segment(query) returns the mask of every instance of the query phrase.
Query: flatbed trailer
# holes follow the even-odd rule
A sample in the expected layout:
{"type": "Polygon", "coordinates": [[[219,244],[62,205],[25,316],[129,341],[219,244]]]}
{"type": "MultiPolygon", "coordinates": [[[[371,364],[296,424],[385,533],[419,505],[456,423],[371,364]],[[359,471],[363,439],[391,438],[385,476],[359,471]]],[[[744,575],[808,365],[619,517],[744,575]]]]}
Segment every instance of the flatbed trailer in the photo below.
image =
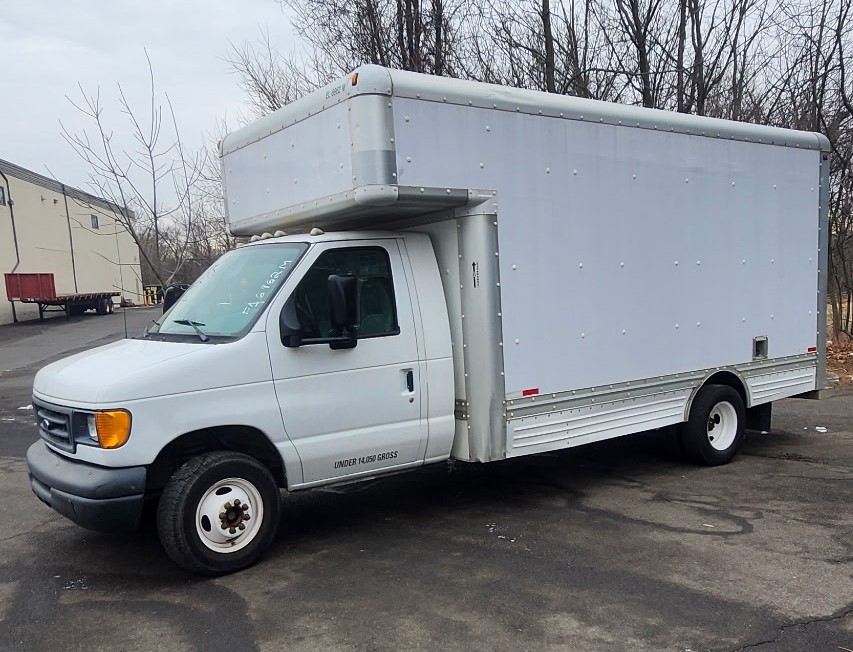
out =
{"type": "Polygon", "coordinates": [[[15,306],[15,302],[38,305],[39,318],[42,322],[46,311],[64,311],[67,318],[80,315],[87,310],[94,310],[100,315],[113,313],[114,309],[112,298],[121,295],[116,291],[106,291],[79,293],[57,294],[55,290],[54,275],[42,273],[18,274],[6,273],[5,280],[7,297],[12,305],[13,321],[18,322],[15,306]]]}

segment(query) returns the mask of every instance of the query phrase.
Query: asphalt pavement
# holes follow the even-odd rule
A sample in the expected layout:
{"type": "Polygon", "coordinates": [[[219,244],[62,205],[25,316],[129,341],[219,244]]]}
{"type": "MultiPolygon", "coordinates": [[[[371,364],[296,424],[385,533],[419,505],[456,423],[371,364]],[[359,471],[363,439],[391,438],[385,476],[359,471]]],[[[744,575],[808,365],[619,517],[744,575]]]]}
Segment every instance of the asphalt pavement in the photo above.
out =
{"type": "MultiPolygon", "coordinates": [[[[232,576],[208,580],[190,576],[170,563],[151,528],[131,536],[100,535],[81,529],[45,507],[31,494],[22,457],[36,436],[29,404],[32,379],[39,367],[59,357],[124,337],[124,314],[0,326],[0,486],[6,510],[0,524],[0,650],[163,651],[384,650],[758,651],[853,651],[853,393],[846,391],[822,402],[791,400],[776,404],[771,434],[750,433],[742,453],[726,467],[702,468],[682,463],[672,454],[664,434],[650,433],[561,452],[486,465],[440,465],[382,480],[285,496],[280,532],[262,563],[232,576]]],[[[127,310],[128,333],[139,333],[157,309],[127,310]]]]}

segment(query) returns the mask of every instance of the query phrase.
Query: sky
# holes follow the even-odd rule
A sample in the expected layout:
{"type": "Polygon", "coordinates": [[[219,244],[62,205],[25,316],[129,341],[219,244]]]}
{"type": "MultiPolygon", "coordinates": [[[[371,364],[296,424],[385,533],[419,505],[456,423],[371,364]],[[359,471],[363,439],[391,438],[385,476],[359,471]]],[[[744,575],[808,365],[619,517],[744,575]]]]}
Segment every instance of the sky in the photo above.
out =
{"type": "Polygon", "coordinates": [[[275,0],[108,0],[29,0],[5,3],[0,18],[0,158],[89,191],[87,167],[60,135],[60,119],[70,132],[79,132],[89,124],[71,105],[65,96],[79,97],[78,82],[90,93],[100,89],[107,116],[118,140],[127,136],[117,99],[116,83],[121,83],[132,105],[144,106],[148,99],[148,74],[145,51],[151,56],[157,89],[170,95],[183,139],[193,148],[215,137],[224,118],[233,130],[248,114],[237,78],[225,60],[230,42],[237,44],[258,39],[262,30],[268,32],[273,43],[286,52],[294,47],[296,40],[288,20],[275,0]]]}

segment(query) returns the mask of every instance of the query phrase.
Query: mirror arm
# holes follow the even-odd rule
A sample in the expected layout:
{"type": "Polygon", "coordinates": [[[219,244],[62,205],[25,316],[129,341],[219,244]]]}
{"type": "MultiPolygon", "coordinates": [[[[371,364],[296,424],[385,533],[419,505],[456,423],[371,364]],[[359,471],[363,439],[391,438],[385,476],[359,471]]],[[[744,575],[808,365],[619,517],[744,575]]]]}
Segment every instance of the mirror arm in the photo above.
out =
{"type": "Polygon", "coordinates": [[[297,348],[303,346],[310,345],[327,344],[334,349],[351,348],[355,345],[356,337],[353,335],[340,336],[324,338],[298,338],[298,343],[284,343],[287,348],[297,348]]]}
{"type": "Polygon", "coordinates": [[[348,337],[330,337],[328,338],[305,338],[301,340],[301,345],[329,344],[348,342],[352,339],[348,337]]]}

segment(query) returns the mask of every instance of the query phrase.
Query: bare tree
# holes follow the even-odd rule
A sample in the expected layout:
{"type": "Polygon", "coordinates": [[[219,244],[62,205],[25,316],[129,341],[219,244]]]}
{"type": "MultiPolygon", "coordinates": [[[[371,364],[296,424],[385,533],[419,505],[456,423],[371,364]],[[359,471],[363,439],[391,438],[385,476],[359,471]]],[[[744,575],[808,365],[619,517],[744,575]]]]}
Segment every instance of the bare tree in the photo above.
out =
{"type": "Polygon", "coordinates": [[[458,0],[449,3],[445,0],[308,0],[304,2],[295,0],[279,0],[294,13],[294,28],[323,60],[336,63],[340,74],[362,63],[373,63],[402,69],[441,75],[454,75],[454,48],[456,32],[456,20],[463,3],[458,0]]]}
{"type": "Polygon", "coordinates": [[[466,16],[463,10],[469,0],[428,0],[357,0],[350,2],[343,0],[277,0],[294,14],[293,26],[303,39],[302,48],[286,55],[272,45],[266,31],[256,43],[232,44],[226,58],[236,73],[254,115],[263,115],[278,109],[308,92],[324,85],[364,63],[373,63],[385,66],[440,75],[458,76],[459,70],[457,55],[460,27],[466,16]]]}
{"type": "Polygon", "coordinates": [[[189,152],[181,138],[174,110],[167,94],[163,103],[158,97],[152,64],[146,52],[149,88],[148,101],[143,109],[133,107],[120,83],[117,87],[119,111],[136,145],[131,148],[117,141],[109,125],[100,90],[88,94],[80,85],[78,98],[68,98],[71,105],[89,121],[89,127],[80,132],[71,132],[61,123],[61,135],[89,167],[89,185],[95,193],[117,206],[117,220],[139,246],[143,262],[161,286],[167,286],[180,274],[193,248],[200,244],[200,226],[208,221],[205,212],[210,208],[200,184],[207,157],[205,152],[189,152]]]}
{"type": "Polygon", "coordinates": [[[252,113],[259,116],[272,112],[332,80],[339,71],[331,69],[316,56],[296,55],[284,55],[272,45],[268,32],[263,32],[255,43],[231,44],[226,59],[236,73],[241,87],[245,93],[252,113]]]}
{"type": "Polygon", "coordinates": [[[616,0],[616,6],[619,22],[633,49],[633,54],[636,58],[636,70],[637,74],[632,76],[631,82],[636,85],[637,89],[640,94],[643,107],[656,107],[656,80],[652,70],[652,59],[653,37],[651,31],[656,24],[658,24],[663,0],[616,0]]]}
{"type": "Polygon", "coordinates": [[[530,0],[521,3],[508,0],[491,0],[480,4],[468,12],[469,21],[461,23],[460,49],[457,55],[460,76],[520,87],[597,99],[616,99],[616,80],[618,73],[611,59],[612,53],[606,43],[592,2],[577,2],[573,0],[530,0]]]}

